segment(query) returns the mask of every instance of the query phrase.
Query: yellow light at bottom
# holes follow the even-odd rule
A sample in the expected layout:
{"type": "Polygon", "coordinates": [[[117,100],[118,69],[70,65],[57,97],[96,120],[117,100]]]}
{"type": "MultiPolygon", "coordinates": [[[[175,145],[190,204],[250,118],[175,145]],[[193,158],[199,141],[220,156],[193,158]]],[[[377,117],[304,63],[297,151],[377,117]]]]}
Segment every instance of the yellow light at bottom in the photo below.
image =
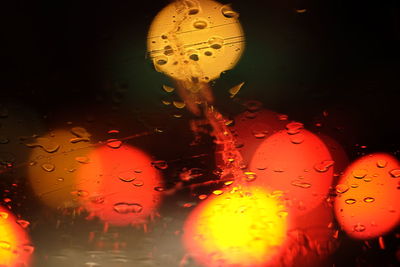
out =
{"type": "Polygon", "coordinates": [[[188,251],[195,259],[199,263],[205,266],[264,266],[279,254],[285,243],[287,228],[287,213],[284,206],[278,196],[259,188],[249,187],[227,192],[219,196],[207,199],[198,206],[189,217],[185,225],[184,243],[188,251]]]}

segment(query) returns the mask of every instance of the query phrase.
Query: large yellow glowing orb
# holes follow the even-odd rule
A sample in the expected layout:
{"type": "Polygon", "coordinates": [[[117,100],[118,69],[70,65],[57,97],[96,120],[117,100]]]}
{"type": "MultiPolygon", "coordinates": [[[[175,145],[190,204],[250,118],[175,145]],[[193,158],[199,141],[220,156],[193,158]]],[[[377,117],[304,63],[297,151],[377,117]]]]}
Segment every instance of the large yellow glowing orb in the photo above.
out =
{"type": "Polygon", "coordinates": [[[148,54],[157,70],[177,80],[190,81],[197,83],[208,82],[219,77],[221,72],[231,69],[237,63],[244,49],[244,38],[242,29],[238,19],[238,13],[233,10],[230,6],[221,4],[217,2],[209,0],[178,0],[173,2],[160,11],[153,21],[149,30],[147,43],[148,47],[148,54]]]}
{"type": "Polygon", "coordinates": [[[285,207],[280,199],[279,193],[273,194],[261,188],[255,187],[251,187],[244,189],[238,188],[215,197],[207,199],[197,207],[189,217],[184,227],[184,243],[189,253],[201,264],[205,266],[263,266],[277,258],[284,247],[288,227],[287,213],[285,207]]]}

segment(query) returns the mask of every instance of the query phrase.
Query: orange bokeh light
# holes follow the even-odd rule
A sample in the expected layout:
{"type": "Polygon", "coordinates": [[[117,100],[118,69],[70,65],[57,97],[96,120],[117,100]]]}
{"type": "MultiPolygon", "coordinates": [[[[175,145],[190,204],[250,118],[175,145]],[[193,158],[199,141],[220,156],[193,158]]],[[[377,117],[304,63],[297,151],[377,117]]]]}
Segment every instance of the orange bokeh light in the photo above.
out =
{"type": "Polygon", "coordinates": [[[8,210],[0,206],[0,266],[15,267],[30,266],[31,262],[31,256],[33,252],[33,247],[30,242],[30,239],[28,235],[21,225],[18,224],[15,216],[8,210]]]}
{"type": "Polygon", "coordinates": [[[161,198],[160,193],[154,189],[162,185],[160,174],[151,164],[151,158],[141,150],[125,144],[120,147],[111,145],[110,146],[104,145],[97,148],[87,155],[89,162],[80,167],[77,174],[77,187],[76,196],[84,207],[90,212],[92,216],[98,217],[103,221],[113,225],[121,226],[128,225],[135,225],[145,223],[148,217],[154,215],[161,198]]]}
{"type": "Polygon", "coordinates": [[[192,255],[197,262],[205,266],[263,266],[279,256],[285,245],[286,233],[289,226],[286,208],[281,200],[279,192],[274,193],[262,188],[254,187],[241,188],[237,187],[218,196],[211,197],[203,201],[191,214],[185,223],[183,240],[188,252],[192,255]]]}
{"type": "Polygon", "coordinates": [[[299,123],[297,128],[292,126],[292,129],[279,131],[268,138],[257,148],[249,165],[249,169],[255,173],[257,177],[252,183],[257,186],[268,187],[283,191],[288,202],[289,207],[294,216],[305,214],[319,205],[325,198],[331,185],[333,177],[333,162],[330,153],[326,146],[317,136],[306,130],[301,128],[299,123]]]}
{"type": "Polygon", "coordinates": [[[337,197],[335,200],[335,214],[343,230],[351,237],[357,239],[366,239],[375,238],[385,234],[390,231],[400,223],[400,213],[399,209],[400,197],[399,190],[400,164],[398,160],[389,154],[381,153],[376,153],[361,157],[350,165],[343,174],[336,188],[337,197]]]}

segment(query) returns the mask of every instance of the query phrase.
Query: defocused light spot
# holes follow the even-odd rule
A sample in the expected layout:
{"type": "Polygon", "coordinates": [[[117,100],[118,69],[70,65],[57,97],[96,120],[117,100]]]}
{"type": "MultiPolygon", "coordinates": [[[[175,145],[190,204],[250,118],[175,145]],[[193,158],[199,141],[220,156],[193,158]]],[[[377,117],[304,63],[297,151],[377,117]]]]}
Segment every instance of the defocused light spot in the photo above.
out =
{"type": "Polygon", "coordinates": [[[91,213],[91,216],[98,217],[103,221],[112,225],[135,225],[145,223],[149,216],[154,215],[162,194],[154,188],[160,188],[163,184],[159,172],[156,167],[152,166],[151,158],[141,150],[128,145],[123,144],[117,148],[111,147],[105,145],[97,148],[87,155],[91,162],[81,165],[77,172],[77,186],[78,190],[87,192],[87,195],[78,197],[79,202],[91,213]]]}
{"type": "Polygon", "coordinates": [[[398,203],[400,203],[400,196],[398,188],[398,180],[391,175],[391,171],[400,167],[399,161],[391,155],[383,153],[375,153],[360,158],[351,164],[345,171],[336,187],[338,195],[335,200],[335,210],[336,216],[343,230],[350,236],[357,239],[366,239],[375,238],[385,234],[397,226],[400,221],[400,212],[398,208],[398,203]]]}
{"type": "Polygon", "coordinates": [[[261,188],[249,187],[231,191],[219,196],[210,197],[203,201],[192,213],[187,220],[184,227],[184,243],[189,253],[201,264],[205,266],[262,266],[277,257],[284,247],[288,227],[287,211],[279,196],[261,188]]]}
{"type": "Polygon", "coordinates": [[[0,217],[0,266],[15,267],[30,266],[31,258],[34,248],[31,244],[29,237],[22,226],[18,223],[16,218],[11,212],[4,208],[0,206],[0,214],[2,214],[0,217]]]}
{"type": "Polygon", "coordinates": [[[292,127],[290,129],[277,132],[265,140],[258,147],[249,165],[249,169],[257,173],[257,178],[253,183],[258,186],[266,187],[270,187],[284,191],[289,203],[293,215],[303,214],[311,210],[320,204],[325,199],[332,181],[333,175],[332,158],[325,144],[315,135],[304,129],[296,129],[295,134],[292,127]],[[297,135],[301,135],[302,143],[293,142],[293,141],[297,135]],[[315,168],[316,164],[320,167],[316,170],[315,168]]]}

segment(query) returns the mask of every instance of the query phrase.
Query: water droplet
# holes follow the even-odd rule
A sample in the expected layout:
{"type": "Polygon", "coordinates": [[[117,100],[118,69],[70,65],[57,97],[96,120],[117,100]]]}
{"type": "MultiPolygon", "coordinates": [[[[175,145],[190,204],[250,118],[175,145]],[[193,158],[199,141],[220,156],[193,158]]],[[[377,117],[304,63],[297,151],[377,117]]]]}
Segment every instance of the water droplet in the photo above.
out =
{"type": "Polygon", "coordinates": [[[370,203],[375,201],[375,198],[371,197],[367,197],[363,199],[365,201],[363,202],[370,203]]]}
{"type": "Polygon", "coordinates": [[[185,107],[185,103],[181,101],[173,101],[173,104],[176,108],[181,109],[185,107]]]}
{"type": "Polygon", "coordinates": [[[9,214],[6,212],[0,212],[0,219],[4,219],[4,220],[8,218],[9,214]]]}
{"type": "Polygon", "coordinates": [[[168,45],[164,47],[164,55],[168,56],[172,56],[174,53],[174,51],[170,45],[168,45]]]}
{"type": "Polygon", "coordinates": [[[210,51],[205,51],[204,54],[206,56],[212,56],[212,52],[210,51]]]}
{"type": "Polygon", "coordinates": [[[230,97],[232,98],[239,92],[241,88],[244,84],[244,82],[243,82],[239,83],[239,84],[235,86],[230,89],[229,88],[230,97]]]}
{"type": "Polygon", "coordinates": [[[307,9],[296,9],[296,11],[295,9],[296,13],[301,14],[306,13],[307,9]]]}
{"type": "Polygon", "coordinates": [[[312,185],[309,183],[303,181],[297,180],[295,180],[291,182],[291,185],[307,189],[308,187],[309,189],[312,185]]]}
{"type": "Polygon", "coordinates": [[[162,160],[157,160],[159,161],[154,161],[150,164],[154,167],[160,170],[164,170],[168,168],[168,164],[167,162],[162,160]]]}
{"type": "Polygon", "coordinates": [[[197,197],[201,200],[203,200],[207,198],[207,195],[203,194],[202,194],[197,197]]]}
{"type": "Polygon", "coordinates": [[[351,204],[349,205],[354,204],[357,202],[355,201],[357,200],[353,199],[349,198],[351,199],[346,199],[345,202],[347,204],[351,204]]]}
{"type": "Polygon", "coordinates": [[[219,195],[223,194],[223,191],[221,190],[214,190],[213,193],[215,195],[219,195]]]}
{"type": "Polygon", "coordinates": [[[118,134],[121,132],[119,130],[113,129],[111,130],[110,130],[106,133],[111,134],[118,134]]]}
{"type": "Polygon", "coordinates": [[[158,187],[154,187],[154,190],[160,192],[162,192],[166,190],[166,188],[161,186],[156,186],[158,187]]]}
{"type": "Polygon", "coordinates": [[[303,127],[305,126],[301,123],[299,122],[291,122],[286,125],[287,133],[291,135],[297,134],[300,133],[301,129],[305,128],[303,127]]]}
{"type": "Polygon", "coordinates": [[[340,194],[342,194],[348,191],[349,189],[349,187],[345,184],[339,184],[334,188],[336,188],[336,192],[340,194]]]}
{"type": "Polygon", "coordinates": [[[62,177],[58,177],[57,180],[59,182],[63,182],[64,180],[64,178],[62,177]]]}
{"type": "Polygon", "coordinates": [[[109,139],[106,141],[106,145],[111,148],[116,149],[120,148],[122,144],[122,141],[121,141],[117,139],[109,139]]]}
{"type": "Polygon", "coordinates": [[[81,127],[74,127],[71,129],[71,133],[78,137],[76,138],[69,139],[71,143],[84,142],[89,142],[90,140],[91,134],[87,132],[87,131],[85,128],[81,127]]]}
{"type": "Polygon", "coordinates": [[[389,172],[392,177],[395,178],[399,178],[400,176],[400,169],[394,169],[389,172]]]}
{"type": "Polygon", "coordinates": [[[206,21],[202,20],[198,20],[193,23],[193,27],[197,29],[205,29],[207,26],[208,25],[206,21]]]}
{"type": "Polygon", "coordinates": [[[357,184],[351,184],[351,188],[356,188],[360,185],[357,184]]]}
{"type": "Polygon", "coordinates": [[[194,61],[198,61],[199,60],[199,56],[196,54],[191,54],[189,57],[190,59],[194,61]]]}
{"type": "Polygon", "coordinates": [[[50,163],[45,163],[41,165],[42,169],[48,172],[50,172],[54,171],[55,167],[55,165],[50,163]]]}
{"type": "Polygon", "coordinates": [[[325,160],[321,162],[315,165],[314,164],[314,169],[319,172],[324,172],[328,171],[330,167],[334,165],[334,161],[330,160],[325,160]]]}
{"type": "Polygon", "coordinates": [[[27,228],[30,224],[30,222],[25,220],[19,219],[21,220],[16,220],[17,223],[23,228],[27,228]]]}
{"type": "Polygon", "coordinates": [[[144,181],[140,180],[135,180],[133,183],[134,186],[140,187],[144,185],[144,181]]]}
{"type": "Polygon", "coordinates": [[[28,254],[32,254],[34,252],[35,248],[33,245],[29,244],[24,244],[22,247],[23,251],[28,254]]]}
{"type": "Polygon", "coordinates": [[[221,9],[221,12],[224,17],[229,18],[238,18],[239,16],[239,14],[237,12],[232,9],[230,5],[223,5],[221,9]]]}
{"type": "Polygon", "coordinates": [[[169,59],[165,56],[158,56],[160,57],[156,57],[154,60],[154,62],[158,65],[163,65],[167,64],[168,60],[169,59]]]}
{"type": "Polygon", "coordinates": [[[9,242],[5,241],[0,241],[0,249],[9,250],[11,249],[11,244],[9,242]]]}
{"type": "Polygon", "coordinates": [[[377,164],[377,167],[382,168],[386,167],[387,163],[387,161],[385,160],[378,160],[376,164],[377,164]]]}
{"type": "Polygon", "coordinates": [[[253,181],[257,178],[256,173],[252,172],[244,172],[245,176],[245,180],[248,182],[252,182],[253,181]]]}
{"type": "Polygon", "coordinates": [[[290,137],[290,141],[294,144],[300,144],[304,142],[304,138],[305,138],[303,134],[299,133],[300,134],[292,135],[290,137]]]}
{"type": "Polygon", "coordinates": [[[371,182],[372,180],[372,178],[370,177],[365,177],[363,180],[366,182],[371,182]]]}
{"type": "Polygon", "coordinates": [[[60,145],[58,144],[57,144],[48,138],[38,137],[33,142],[29,142],[25,143],[26,146],[31,147],[40,147],[46,151],[46,152],[51,153],[55,152],[59,149],[60,145]]]}
{"type": "Polygon", "coordinates": [[[174,91],[175,89],[172,87],[165,85],[162,86],[162,87],[165,92],[170,93],[174,91]]]}
{"type": "Polygon", "coordinates": [[[0,144],[5,144],[9,143],[9,139],[8,138],[4,136],[0,136],[0,144]]]}
{"type": "Polygon", "coordinates": [[[85,156],[79,156],[74,159],[80,163],[85,164],[89,163],[89,158],[85,156]]]}
{"type": "Polygon", "coordinates": [[[91,195],[90,200],[93,204],[100,204],[104,203],[104,197],[102,196],[92,196],[91,195]]]}
{"type": "Polygon", "coordinates": [[[279,114],[278,117],[279,120],[283,121],[288,120],[288,115],[284,114],[279,114]]]}
{"type": "Polygon", "coordinates": [[[125,171],[127,172],[123,172],[119,174],[118,173],[118,177],[121,181],[126,182],[131,182],[136,179],[136,178],[135,174],[131,171],[125,171]]]}
{"type": "Polygon", "coordinates": [[[359,170],[354,170],[352,173],[355,178],[360,179],[364,178],[367,174],[368,173],[367,170],[363,169],[357,169],[359,170]]]}
{"type": "Polygon", "coordinates": [[[365,225],[358,223],[355,225],[354,224],[353,230],[356,232],[361,232],[365,231],[366,228],[365,225]]]}
{"type": "Polygon", "coordinates": [[[219,37],[213,37],[208,40],[208,42],[210,47],[214,49],[221,49],[223,45],[223,39],[219,37]]]}
{"type": "Polygon", "coordinates": [[[140,204],[136,203],[131,203],[122,202],[114,204],[113,208],[117,213],[121,214],[136,213],[140,213],[143,209],[143,208],[140,204]]]}
{"type": "Polygon", "coordinates": [[[276,214],[281,218],[284,218],[288,216],[288,212],[286,211],[280,211],[276,214]]]}

